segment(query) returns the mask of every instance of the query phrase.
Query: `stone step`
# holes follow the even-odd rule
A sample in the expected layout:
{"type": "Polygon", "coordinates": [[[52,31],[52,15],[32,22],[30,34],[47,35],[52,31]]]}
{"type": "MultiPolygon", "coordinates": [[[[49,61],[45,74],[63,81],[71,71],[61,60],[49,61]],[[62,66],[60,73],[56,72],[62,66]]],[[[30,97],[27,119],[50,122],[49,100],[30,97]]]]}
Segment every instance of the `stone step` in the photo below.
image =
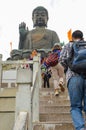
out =
{"type": "MultiPolygon", "coordinates": [[[[70,102],[69,102],[67,90],[63,93],[61,93],[58,97],[54,96],[54,89],[52,88],[47,89],[43,88],[41,88],[40,91],[40,120],[40,124],[38,124],[38,127],[36,123],[34,126],[34,130],[57,130],[62,130],[62,128],[66,128],[63,130],[67,130],[67,124],[69,129],[70,127],[71,129],[69,130],[73,130],[72,128],[70,113],[69,110],[70,102]],[[53,128],[52,126],[55,126],[54,129],[53,128]],[[42,123],[45,122],[47,123],[42,123]],[[53,124],[52,122],[53,120],[53,124]],[[69,122],[69,124],[67,123],[69,122]]],[[[16,93],[18,89],[19,88],[2,88],[0,91],[0,130],[12,130],[14,124],[15,112],[15,105],[16,93]],[[8,125],[9,123],[9,127],[8,125]]]]}
{"type": "Polygon", "coordinates": [[[15,107],[16,101],[15,103],[16,97],[16,93],[18,89],[19,88],[1,88],[0,93],[0,114],[1,112],[8,113],[6,112],[10,113],[8,112],[14,112],[15,111],[15,107]]]}
{"type": "Polygon", "coordinates": [[[65,121],[63,122],[58,123],[60,122],[38,122],[37,124],[37,122],[33,124],[33,130],[75,130],[72,124],[72,123],[67,121],[66,123],[65,121]]]}
{"type": "MultiPolygon", "coordinates": [[[[54,88],[40,88],[40,92],[39,90],[40,94],[40,98],[43,97],[47,96],[48,97],[52,98],[55,97],[54,92],[55,92],[54,88]]],[[[68,97],[68,92],[67,87],[65,87],[65,91],[60,93],[59,96],[56,97],[62,98],[60,97],[64,98],[68,98],[69,96],[68,97]]]]}
{"type": "MultiPolygon", "coordinates": [[[[55,89],[53,87],[49,88],[45,88],[41,87],[40,90],[40,91],[44,92],[42,91],[53,91],[55,89]]],[[[66,93],[68,91],[66,86],[65,88],[64,86],[66,93]]]]}
{"type": "Polygon", "coordinates": [[[0,130],[13,130],[14,123],[15,117],[15,116],[14,112],[11,112],[7,113],[0,113],[0,130]]]}
{"type": "Polygon", "coordinates": [[[55,100],[59,101],[57,100],[69,100],[69,96],[68,95],[64,95],[54,96],[54,94],[52,95],[41,95],[39,96],[40,102],[42,100],[47,101],[52,100],[56,101],[55,100]]]}
{"type": "Polygon", "coordinates": [[[40,113],[39,118],[41,123],[42,122],[55,121],[65,121],[63,120],[67,121],[71,121],[71,117],[69,111],[68,113],[62,112],[64,113],[40,113]]]}
{"type": "Polygon", "coordinates": [[[40,105],[45,106],[46,104],[49,105],[58,105],[56,106],[62,105],[66,105],[70,106],[70,100],[66,99],[60,99],[60,97],[57,101],[57,98],[52,98],[54,99],[44,100],[40,99],[40,105]]]}
{"type": "Polygon", "coordinates": [[[1,88],[0,93],[0,98],[4,98],[2,97],[6,98],[11,97],[16,97],[16,93],[18,89],[17,87],[15,88],[1,88]]]}
{"type": "MultiPolygon", "coordinates": [[[[62,129],[67,130],[74,130],[72,123],[73,122],[68,120],[67,122],[64,118],[64,120],[58,120],[51,122],[52,121],[44,122],[38,122],[40,123],[37,122],[33,123],[33,130],[64,130],[62,129]]],[[[12,130],[14,125],[15,116],[14,113],[0,113],[0,130],[12,130]],[[4,124],[3,122],[4,120],[4,124]]]]}
{"type": "MultiPolygon", "coordinates": [[[[68,111],[70,107],[69,102],[67,103],[69,104],[61,104],[64,102],[60,103],[57,102],[57,105],[54,101],[54,104],[52,101],[48,101],[48,103],[44,103],[46,102],[40,104],[40,110],[42,111],[46,111],[44,112],[49,111],[47,112],[54,111],[61,111],[65,110],[68,111]]],[[[15,97],[13,98],[6,98],[2,97],[4,98],[0,98],[0,110],[1,112],[6,111],[15,111],[15,102],[16,104],[15,99],[16,101],[15,97]]]]}
{"type": "MultiPolygon", "coordinates": [[[[55,90],[50,88],[41,88],[40,90],[40,94],[54,94],[55,90]]],[[[68,93],[68,91],[66,90],[63,92],[60,93],[63,94],[67,95],[68,93]]]]}
{"type": "MultiPolygon", "coordinates": [[[[40,96],[38,97],[43,98],[41,97],[46,98],[44,97],[52,99],[53,98],[57,98],[57,99],[61,98],[65,99],[69,99],[69,98],[68,94],[61,94],[61,93],[57,96],[54,95],[54,93],[53,91],[51,95],[50,93],[48,94],[44,93],[40,94],[40,96]]],[[[44,100],[45,100],[45,99],[44,98],[44,100]]]]}
{"type": "Polygon", "coordinates": [[[46,105],[47,106],[40,106],[39,111],[39,112],[43,114],[47,113],[45,114],[58,113],[62,113],[62,112],[66,113],[70,112],[70,106],[65,106],[67,105],[63,106],[52,106],[54,105],[50,106],[46,105]]]}
{"type": "MultiPolygon", "coordinates": [[[[54,88],[40,88],[40,92],[39,90],[40,94],[41,97],[41,95],[44,96],[50,96],[48,95],[53,96],[54,96],[54,92],[55,92],[54,88]]],[[[68,91],[66,87],[65,90],[65,91],[60,93],[59,96],[68,96],[68,91]]]]}
{"type": "Polygon", "coordinates": [[[15,106],[16,102],[15,101],[15,97],[6,97],[8,98],[4,97],[6,98],[2,97],[4,98],[0,98],[0,112],[10,112],[15,111],[15,106]]]}

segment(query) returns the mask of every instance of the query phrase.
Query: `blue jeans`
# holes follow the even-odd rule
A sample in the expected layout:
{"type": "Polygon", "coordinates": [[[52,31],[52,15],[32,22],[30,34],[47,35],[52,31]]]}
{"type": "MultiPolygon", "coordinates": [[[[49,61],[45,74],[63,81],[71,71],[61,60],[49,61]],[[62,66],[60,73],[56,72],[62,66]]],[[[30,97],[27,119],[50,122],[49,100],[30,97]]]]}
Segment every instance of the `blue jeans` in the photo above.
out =
{"type": "Polygon", "coordinates": [[[86,114],[86,79],[85,79],[81,76],[75,76],[71,77],[71,78],[68,83],[68,90],[70,99],[71,109],[72,110],[70,110],[74,126],[76,130],[81,130],[79,129],[84,128],[85,124],[85,121],[83,117],[82,111],[83,109],[86,114]]]}

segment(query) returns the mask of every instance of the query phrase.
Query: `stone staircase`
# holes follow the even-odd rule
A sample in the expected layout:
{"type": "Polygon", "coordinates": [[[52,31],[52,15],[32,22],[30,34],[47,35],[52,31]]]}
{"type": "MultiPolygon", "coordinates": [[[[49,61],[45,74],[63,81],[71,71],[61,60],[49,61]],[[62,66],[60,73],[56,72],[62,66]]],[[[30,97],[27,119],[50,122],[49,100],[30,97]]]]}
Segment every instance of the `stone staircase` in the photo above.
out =
{"type": "Polygon", "coordinates": [[[67,87],[64,93],[62,91],[59,96],[54,96],[54,89],[52,88],[41,88],[40,91],[40,122],[36,123],[38,122],[34,122],[34,130],[74,130],[74,127],[73,127],[71,118],[70,113],[70,102],[68,96],[67,87]]]}
{"type": "MultiPolygon", "coordinates": [[[[40,106],[39,111],[40,113],[39,118],[39,122],[33,122],[33,130],[74,130],[74,128],[72,124],[72,121],[70,115],[70,101],[69,103],[67,88],[64,93],[60,93],[60,95],[58,96],[54,96],[54,89],[52,88],[40,88],[40,95],[39,93],[40,99],[40,106]]],[[[0,130],[12,130],[14,124],[15,116],[15,101],[17,88],[5,88],[1,90],[0,95],[0,130]]]]}

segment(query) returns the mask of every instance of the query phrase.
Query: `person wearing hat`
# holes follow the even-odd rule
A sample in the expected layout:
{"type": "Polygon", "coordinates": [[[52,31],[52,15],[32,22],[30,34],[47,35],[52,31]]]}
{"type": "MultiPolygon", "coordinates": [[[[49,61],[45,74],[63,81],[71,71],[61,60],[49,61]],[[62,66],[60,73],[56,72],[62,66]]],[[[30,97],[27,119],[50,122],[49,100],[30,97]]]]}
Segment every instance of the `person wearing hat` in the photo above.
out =
{"type": "MultiPolygon", "coordinates": [[[[59,63],[55,66],[51,67],[51,69],[53,81],[55,92],[55,96],[58,96],[61,91],[64,92],[65,91],[64,84],[64,77],[63,79],[64,75],[64,69],[62,65],[58,62],[59,63]]],[[[59,42],[57,43],[55,43],[52,49],[52,52],[57,53],[58,57],[59,60],[60,56],[60,53],[62,49],[62,48],[59,42]]]]}
{"type": "Polygon", "coordinates": [[[54,95],[57,96],[58,96],[61,91],[64,92],[65,90],[63,84],[64,86],[64,79],[63,81],[64,74],[64,70],[63,66],[59,63],[59,60],[61,49],[60,43],[55,43],[52,49],[52,50],[45,59],[43,63],[42,62],[42,66],[46,66],[44,67],[48,69],[51,71],[51,75],[53,79],[53,83],[55,91],[54,95]],[[53,58],[49,57],[54,53],[57,53],[54,55],[57,55],[58,61],[57,63],[56,61],[54,65],[50,65],[53,64],[52,59],[49,63],[48,61],[50,61],[47,59],[51,59],[49,58],[54,59],[55,62],[54,56],[53,58]],[[50,63],[52,64],[49,64],[50,63]]]}
{"type": "Polygon", "coordinates": [[[58,54],[58,57],[60,57],[60,53],[62,49],[61,45],[59,44],[61,43],[55,43],[52,49],[52,52],[54,52],[58,54]]]}

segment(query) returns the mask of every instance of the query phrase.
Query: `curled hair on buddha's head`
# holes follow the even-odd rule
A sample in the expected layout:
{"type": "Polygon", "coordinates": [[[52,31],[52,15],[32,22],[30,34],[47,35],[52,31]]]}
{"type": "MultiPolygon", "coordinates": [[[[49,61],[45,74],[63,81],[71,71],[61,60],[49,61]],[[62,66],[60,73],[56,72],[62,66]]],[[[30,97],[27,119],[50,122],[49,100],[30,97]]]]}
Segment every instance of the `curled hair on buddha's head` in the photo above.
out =
{"type": "Polygon", "coordinates": [[[33,17],[36,10],[41,11],[39,10],[44,10],[46,12],[47,18],[48,20],[48,12],[46,8],[42,6],[39,6],[35,8],[32,13],[32,17],[33,17]]]}
{"type": "Polygon", "coordinates": [[[77,39],[83,40],[83,32],[79,30],[77,30],[72,33],[72,38],[77,39]]]}

